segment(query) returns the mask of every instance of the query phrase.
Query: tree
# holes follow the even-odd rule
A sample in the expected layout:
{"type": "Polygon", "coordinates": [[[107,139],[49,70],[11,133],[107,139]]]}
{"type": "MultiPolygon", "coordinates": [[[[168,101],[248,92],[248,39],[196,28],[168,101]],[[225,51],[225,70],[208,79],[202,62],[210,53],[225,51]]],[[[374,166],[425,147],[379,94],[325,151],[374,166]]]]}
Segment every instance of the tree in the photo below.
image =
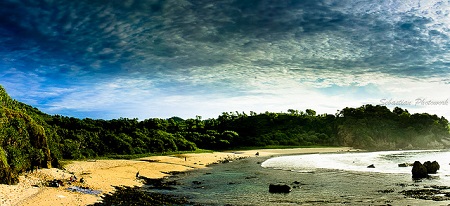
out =
{"type": "Polygon", "coordinates": [[[305,111],[308,116],[316,116],[316,111],[315,111],[311,109],[306,109],[306,111],[305,111]]]}

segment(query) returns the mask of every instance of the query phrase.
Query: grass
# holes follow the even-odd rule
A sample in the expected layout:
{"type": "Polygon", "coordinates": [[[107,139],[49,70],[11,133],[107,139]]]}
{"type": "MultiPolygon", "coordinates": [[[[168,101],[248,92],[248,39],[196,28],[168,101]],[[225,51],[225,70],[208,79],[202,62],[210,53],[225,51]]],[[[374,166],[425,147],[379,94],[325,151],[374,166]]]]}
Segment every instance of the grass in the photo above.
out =
{"type": "MultiPolygon", "coordinates": [[[[93,159],[97,160],[106,159],[123,159],[128,160],[154,156],[165,156],[174,155],[178,157],[182,157],[183,154],[207,153],[211,153],[215,150],[198,149],[194,151],[179,151],[173,152],[153,153],[133,154],[119,155],[115,155],[113,154],[100,157],[84,159],[85,160],[93,159]]],[[[297,146],[275,145],[268,145],[267,146],[263,146],[241,147],[237,147],[228,149],[222,151],[239,150],[246,150],[269,149],[285,149],[306,148],[332,148],[337,146],[325,146],[319,145],[301,146],[297,146]]],[[[66,165],[70,163],[71,160],[65,160],[60,162],[62,165],[66,165]]]]}
{"type": "Polygon", "coordinates": [[[123,159],[128,160],[154,156],[160,156],[179,155],[177,156],[184,154],[205,153],[210,153],[214,152],[213,150],[199,149],[198,149],[194,151],[179,151],[173,152],[153,153],[133,154],[127,154],[121,155],[117,154],[113,154],[102,156],[89,158],[77,159],[69,159],[61,160],[60,163],[61,167],[65,167],[63,166],[69,164],[75,161],[81,161],[98,160],[119,159],[123,159]]]}
{"type": "Polygon", "coordinates": [[[159,156],[178,155],[186,154],[205,153],[211,153],[215,151],[202,149],[198,149],[194,151],[180,151],[172,152],[154,153],[135,154],[125,155],[109,155],[101,159],[127,159],[127,160],[153,156],[159,156]]]}
{"type": "Polygon", "coordinates": [[[249,150],[266,149],[288,149],[305,148],[330,148],[341,147],[339,146],[327,146],[319,145],[301,146],[297,146],[279,145],[269,145],[265,146],[260,146],[242,147],[237,147],[232,149],[237,150],[249,150]]]}

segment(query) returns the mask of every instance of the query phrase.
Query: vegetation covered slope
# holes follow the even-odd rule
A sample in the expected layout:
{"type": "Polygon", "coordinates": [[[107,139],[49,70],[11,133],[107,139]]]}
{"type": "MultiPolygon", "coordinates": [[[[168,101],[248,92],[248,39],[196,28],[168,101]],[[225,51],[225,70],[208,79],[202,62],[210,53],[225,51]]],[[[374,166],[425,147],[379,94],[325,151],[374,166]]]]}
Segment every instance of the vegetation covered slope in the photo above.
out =
{"type": "Polygon", "coordinates": [[[448,121],[443,117],[427,114],[411,114],[406,110],[397,107],[392,111],[383,106],[364,105],[358,108],[344,108],[336,114],[327,114],[317,115],[314,110],[308,109],[305,112],[291,109],[284,113],[267,112],[259,114],[252,112],[248,115],[244,113],[234,112],[224,112],[218,118],[203,120],[199,115],[194,119],[183,119],[176,117],[165,119],[154,118],[142,120],[122,118],[110,120],[79,119],[57,115],[49,115],[29,106],[11,99],[0,86],[0,182],[11,184],[17,182],[17,174],[35,167],[45,167],[58,166],[59,159],[72,159],[93,158],[101,156],[158,153],[195,150],[199,148],[217,150],[235,149],[241,147],[261,147],[270,145],[301,146],[348,146],[371,150],[446,148],[450,138],[448,121]]]}
{"type": "Polygon", "coordinates": [[[2,87],[0,87],[0,168],[0,183],[13,184],[18,182],[17,174],[36,167],[43,167],[47,168],[52,166],[52,161],[57,166],[57,159],[52,157],[48,138],[45,127],[50,127],[44,123],[39,117],[44,114],[31,107],[11,99],[2,87]]]}

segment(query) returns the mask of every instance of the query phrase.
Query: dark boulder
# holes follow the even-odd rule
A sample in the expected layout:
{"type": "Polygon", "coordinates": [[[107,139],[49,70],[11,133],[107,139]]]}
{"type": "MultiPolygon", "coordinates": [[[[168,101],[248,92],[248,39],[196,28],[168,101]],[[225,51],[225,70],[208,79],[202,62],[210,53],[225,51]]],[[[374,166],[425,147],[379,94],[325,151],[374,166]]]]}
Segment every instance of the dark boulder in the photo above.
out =
{"type": "Polygon", "coordinates": [[[433,161],[431,165],[431,168],[435,169],[436,171],[440,169],[440,166],[438,162],[437,161],[433,161]]]}
{"type": "Polygon", "coordinates": [[[193,184],[198,185],[202,184],[202,182],[198,181],[192,181],[193,184]]]}
{"type": "Polygon", "coordinates": [[[412,168],[412,177],[415,178],[424,178],[428,177],[428,175],[427,168],[418,161],[415,161],[412,168]]]}
{"type": "Polygon", "coordinates": [[[288,193],[292,191],[291,187],[285,184],[270,184],[269,187],[269,192],[272,193],[288,193]]]}
{"type": "Polygon", "coordinates": [[[436,161],[430,162],[431,161],[426,161],[423,165],[426,167],[428,175],[429,174],[436,174],[437,170],[441,169],[440,168],[440,166],[436,161]]]}

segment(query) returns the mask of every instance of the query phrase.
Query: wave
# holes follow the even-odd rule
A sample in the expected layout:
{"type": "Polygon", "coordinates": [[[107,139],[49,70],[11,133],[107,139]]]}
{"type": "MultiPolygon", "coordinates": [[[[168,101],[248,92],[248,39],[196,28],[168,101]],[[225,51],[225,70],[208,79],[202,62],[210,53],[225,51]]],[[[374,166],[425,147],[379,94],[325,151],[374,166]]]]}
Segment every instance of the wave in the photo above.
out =
{"type": "Polygon", "coordinates": [[[398,164],[405,163],[412,163],[415,161],[425,162],[426,161],[437,161],[441,167],[437,175],[445,177],[450,174],[450,167],[449,163],[450,159],[450,151],[428,150],[411,150],[409,151],[393,151],[371,152],[346,153],[332,154],[317,154],[299,155],[275,157],[267,160],[261,164],[262,167],[267,168],[278,169],[299,172],[312,172],[318,169],[325,169],[349,171],[366,172],[390,173],[399,174],[411,174],[411,167],[399,167],[398,164]],[[368,166],[373,164],[376,168],[368,168],[368,166]]]}

